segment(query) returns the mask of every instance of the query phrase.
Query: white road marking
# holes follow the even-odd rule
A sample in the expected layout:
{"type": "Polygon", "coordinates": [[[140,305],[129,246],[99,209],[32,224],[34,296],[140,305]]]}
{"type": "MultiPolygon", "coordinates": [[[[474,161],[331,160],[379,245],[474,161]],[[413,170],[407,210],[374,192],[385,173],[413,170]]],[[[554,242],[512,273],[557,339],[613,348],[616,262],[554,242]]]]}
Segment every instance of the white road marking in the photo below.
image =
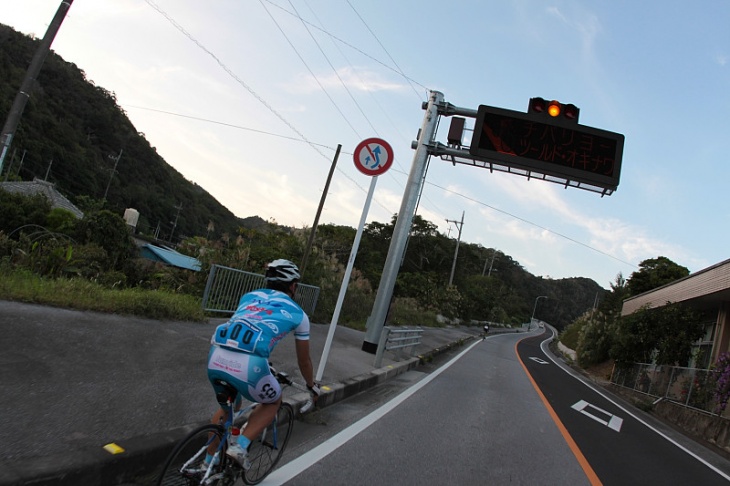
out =
{"type": "Polygon", "coordinates": [[[540,364],[547,365],[545,364],[549,364],[550,363],[538,357],[531,357],[528,359],[530,359],[540,364]]]}
{"type": "Polygon", "coordinates": [[[582,377],[554,359],[548,349],[548,345],[558,333],[552,327],[553,336],[544,340],[540,346],[546,356],[570,376],[576,379],[589,388],[636,420],[671,443],[730,482],[730,475],[724,472],[677,441],[648,423],[637,415],[621,405],[611,398],[605,393],[584,380],[582,377]]]}
{"type": "Polygon", "coordinates": [[[571,407],[579,412],[616,431],[619,433],[623,422],[623,419],[589,403],[583,400],[581,400],[571,407]],[[587,409],[591,409],[599,411],[609,418],[607,421],[589,412],[587,409]]]}
{"type": "Polygon", "coordinates": [[[416,384],[395,397],[390,401],[303,455],[274,471],[259,484],[264,485],[280,485],[290,480],[322,459],[340,447],[395,408],[412,395],[425,386],[451,366],[481,341],[477,340],[446,364],[416,384]]]}

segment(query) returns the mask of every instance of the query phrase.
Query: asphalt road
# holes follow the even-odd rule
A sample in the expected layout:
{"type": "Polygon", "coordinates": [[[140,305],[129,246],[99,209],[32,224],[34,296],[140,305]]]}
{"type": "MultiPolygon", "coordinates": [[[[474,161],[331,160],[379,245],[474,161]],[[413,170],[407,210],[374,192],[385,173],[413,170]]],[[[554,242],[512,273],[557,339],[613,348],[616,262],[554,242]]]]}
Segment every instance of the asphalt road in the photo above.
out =
{"type": "MultiPolygon", "coordinates": [[[[515,354],[515,342],[524,335],[509,334],[478,341],[456,360],[441,368],[408,372],[412,381],[395,396],[391,396],[378,408],[369,412],[333,436],[321,439],[316,445],[310,442],[309,451],[274,473],[263,484],[310,485],[314,484],[345,485],[395,484],[402,485],[445,484],[569,484],[574,485],[589,484],[586,476],[532,387],[515,354]]],[[[349,400],[332,408],[349,405],[349,400]]]]}
{"type": "Polygon", "coordinates": [[[541,345],[545,343],[548,335],[525,338],[516,349],[535,383],[566,430],[567,439],[575,442],[576,453],[585,458],[589,468],[604,485],[644,484],[687,485],[692,484],[713,485],[727,484],[730,479],[730,462],[669,429],[632,407],[625,407],[613,398],[597,389],[588,386],[554,361],[541,345]]]}
{"type": "MultiPolygon", "coordinates": [[[[206,363],[210,337],[219,319],[204,323],[162,321],[4,301],[0,303],[0,485],[36,484],[40,485],[121,484],[141,470],[155,469],[161,464],[167,452],[189,428],[207,421],[218,407],[206,376],[206,363]],[[110,442],[121,446],[124,452],[113,456],[102,447],[110,442]]],[[[335,333],[322,378],[324,394],[321,399],[325,406],[396,376],[418,364],[419,359],[387,352],[379,369],[374,368],[374,355],[362,352],[363,332],[340,326],[335,333]]],[[[415,352],[431,356],[480,333],[480,329],[428,328],[415,352]]],[[[278,345],[271,359],[278,369],[289,373],[296,380],[299,376],[292,338],[286,338],[278,345]]],[[[329,329],[328,325],[312,324],[310,343],[314,367],[318,370],[329,329]]],[[[294,399],[299,390],[288,388],[284,397],[294,399]]]]}

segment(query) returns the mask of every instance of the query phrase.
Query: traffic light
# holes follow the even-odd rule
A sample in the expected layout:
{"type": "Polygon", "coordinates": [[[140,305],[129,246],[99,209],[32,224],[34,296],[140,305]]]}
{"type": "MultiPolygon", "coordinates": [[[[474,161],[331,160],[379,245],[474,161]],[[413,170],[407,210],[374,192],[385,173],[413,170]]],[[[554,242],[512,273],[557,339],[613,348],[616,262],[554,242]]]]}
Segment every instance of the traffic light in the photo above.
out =
{"type": "Polygon", "coordinates": [[[555,100],[547,101],[542,98],[531,98],[529,104],[528,113],[547,117],[556,120],[562,120],[574,123],[578,123],[579,110],[574,104],[563,104],[555,100]]]}

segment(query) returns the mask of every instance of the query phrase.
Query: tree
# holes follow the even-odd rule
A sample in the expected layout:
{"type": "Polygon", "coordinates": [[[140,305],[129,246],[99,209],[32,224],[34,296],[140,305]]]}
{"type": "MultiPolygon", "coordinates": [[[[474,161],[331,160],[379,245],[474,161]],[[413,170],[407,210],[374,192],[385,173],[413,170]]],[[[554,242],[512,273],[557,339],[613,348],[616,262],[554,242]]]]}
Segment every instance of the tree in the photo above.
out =
{"type": "Polygon", "coordinates": [[[634,363],[652,363],[671,365],[684,365],[690,360],[692,345],[704,334],[704,325],[696,311],[686,306],[669,303],[664,306],[653,309],[645,306],[629,316],[622,317],[619,321],[610,354],[617,364],[624,367],[634,363]]]}
{"type": "Polygon", "coordinates": [[[641,294],[677,280],[688,276],[690,272],[687,268],[679,265],[664,256],[659,257],[642,261],[639,265],[639,270],[631,274],[627,282],[629,297],[641,294]]]}
{"type": "Polygon", "coordinates": [[[106,269],[120,269],[127,260],[136,254],[136,248],[125,222],[122,217],[107,210],[104,210],[88,214],[77,224],[76,231],[77,240],[84,244],[89,243],[97,245],[105,250],[109,259],[106,265],[106,269]]]}

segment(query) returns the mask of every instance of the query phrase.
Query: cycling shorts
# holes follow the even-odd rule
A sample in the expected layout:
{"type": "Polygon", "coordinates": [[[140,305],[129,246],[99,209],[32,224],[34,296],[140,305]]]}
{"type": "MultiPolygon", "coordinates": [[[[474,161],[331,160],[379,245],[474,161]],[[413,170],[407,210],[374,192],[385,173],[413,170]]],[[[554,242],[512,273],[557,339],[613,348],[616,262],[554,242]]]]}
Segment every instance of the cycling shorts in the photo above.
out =
{"type": "Polygon", "coordinates": [[[239,394],[249,401],[261,403],[275,403],[281,396],[281,387],[275,377],[271,374],[267,358],[240,352],[213,345],[210,349],[208,360],[208,377],[216,393],[223,391],[221,386],[215,384],[214,379],[220,379],[235,387],[239,394]]]}

